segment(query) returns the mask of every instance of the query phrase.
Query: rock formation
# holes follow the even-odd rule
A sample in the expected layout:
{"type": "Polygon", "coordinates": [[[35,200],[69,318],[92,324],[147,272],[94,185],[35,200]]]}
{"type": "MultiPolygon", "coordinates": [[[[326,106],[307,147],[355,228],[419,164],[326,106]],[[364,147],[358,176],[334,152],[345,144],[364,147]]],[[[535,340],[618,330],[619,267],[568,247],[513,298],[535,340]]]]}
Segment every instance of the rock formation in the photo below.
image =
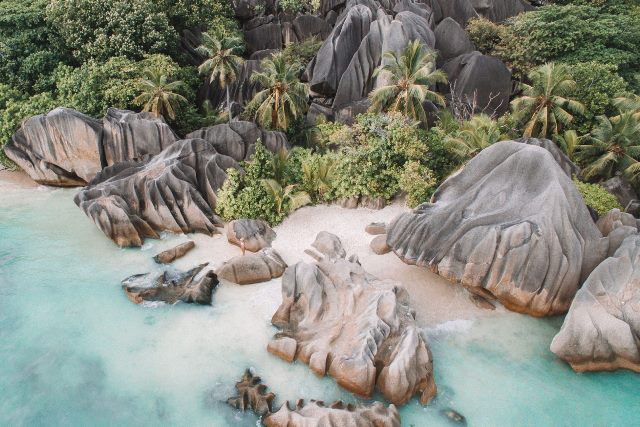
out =
{"type": "Polygon", "coordinates": [[[612,257],[606,259],[593,271],[574,299],[560,331],[554,338],[551,344],[551,351],[567,362],[577,371],[613,370],[622,368],[640,372],[640,235],[634,234],[627,237],[612,257]]]}
{"type": "Polygon", "coordinates": [[[148,161],[138,163],[126,162],[105,168],[90,184],[76,195],[75,202],[111,240],[120,246],[141,246],[145,237],[157,238],[159,230],[179,233],[200,232],[208,234],[217,233],[216,227],[222,223],[215,214],[216,192],[226,180],[226,169],[239,167],[232,158],[219,154],[211,144],[201,139],[188,139],[175,142],[162,152],[148,161]]]}
{"type": "Polygon", "coordinates": [[[430,203],[425,203],[412,212],[400,215],[388,228],[387,242],[401,259],[408,263],[425,266],[448,279],[460,283],[475,293],[488,291],[509,309],[538,316],[558,314],[566,312],[581,283],[605,256],[608,248],[608,239],[604,238],[591,219],[589,212],[574,184],[548,151],[541,147],[509,141],[494,144],[481,152],[458,173],[447,179],[437,190],[430,203]]]}
{"type": "Polygon", "coordinates": [[[391,249],[387,243],[387,238],[386,234],[377,235],[374,239],[372,239],[370,243],[370,247],[374,253],[378,255],[382,255],[387,253],[391,251],[391,249]]]}
{"type": "Polygon", "coordinates": [[[246,121],[236,121],[205,128],[195,131],[187,135],[186,138],[199,138],[209,142],[215,149],[219,153],[230,157],[239,162],[240,161],[249,159],[255,150],[255,145],[259,138],[268,150],[275,153],[282,149],[290,149],[285,135],[281,132],[264,130],[258,127],[255,123],[246,121]]]}
{"type": "Polygon", "coordinates": [[[137,304],[145,302],[164,302],[170,304],[178,302],[192,303],[204,305],[211,305],[212,293],[219,283],[217,277],[213,271],[209,270],[204,273],[200,274],[207,265],[206,263],[184,272],[176,270],[166,270],[158,274],[147,273],[131,276],[121,282],[123,289],[130,300],[137,304]]]}
{"type": "Polygon", "coordinates": [[[466,31],[454,19],[447,17],[437,25],[435,32],[435,48],[438,52],[438,65],[456,57],[474,51],[475,47],[471,41],[466,31]]]}
{"type": "Polygon", "coordinates": [[[386,234],[386,224],[383,222],[375,222],[368,224],[365,228],[365,232],[371,235],[375,235],[386,234]]]}
{"type": "Polygon", "coordinates": [[[272,403],[276,395],[271,392],[266,393],[267,386],[261,383],[261,378],[253,375],[248,368],[244,374],[241,381],[237,382],[235,386],[237,391],[237,396],[228,399],[227,403],[237,409],[242,411],[251,410],[259,416],[263,416],[272,412],[272,403]]]}
{"type": "MultiPolygon", "coordinates": [[[[319,376],[330,375],[344,388],[360,396],[371,397],[376,388],[386,399],[395,404],[404,404],[416,393],[421,394],[421,403],[426,404],[436,393],[431,355],[425,340],[415,322],[415,313],[409,308],[408,293],[399,283],[375,278],[366,272],[353,256],[347,261],[342,247],[338,248],[324,244],[314,246],[328,249],[323,257],[317,255],[319,262],[312,264],[300,262],[286,270],[282,280],[282,303],[272,318],[272,323],[281,330],[268,345],[269,352],[288,361],[297,359],[309,365],[310,369],[319,376]]],[[[325,235],[322,240],[331,240],[325,235]]]]}
{"type": "Polygon", "coordinates": [[[523,137],[515,141],[526,144],[538,146],[543,148],[549,152],[567,176],[571,178],[576,177],[580,177],[581,171],[579,167],[573,163],[569,157],[564,153],[556,143],[548,139],[530,138],[523,137]]]}
{"type": "Polygon", "coordinates": [[[103,136],[102,145],[104,153],[104,165],[112,165],[119,162],[128,161],[137,161],[145,159],[157,154],[179,139],[162,117],[157,117],[148,112],[136,113],[131,111],[109,108],[103,120],[103,136]]]}
{"type": "Polygon", "coordinates": [[[276,234],[270,226],[265,221],[254,219],[239,219],[231,221],[227,225],[227,238],[230,243],[240,247],[244,246],[245,249],[252,252],[256,252],[266,247],[270,247],[272,242],[276,239],[276,234]]]}
{"type": "Polygon", "coordinates": [[[344,427],[348,426],[359,427],[400,427],[400,416],[396,407],[392,404],[387,407],[378,401],[370,405],[346,405],[340,401],[335,402],[329,406],[325,406],[322,401],[312,401],[305,405],[300,399],[294,409],[289,408],[288,401],[276,412],[266,417],[262,422],[268,427],[289,427],[294,426],[317,427],[344,427]]]}
{"type": "Polygon", "coordinates": [[[192,240],[187,242],[183,243],[176,246],[167,250],[163,251],[153,257],[155,263],[166,264],[170,263],[179,258],[183,256],[188,252],[195,247],[195,243],[192,240]]]}
{"type": "Polygon", "coordinates": [[[35,181],[41,184],[57,186],[82,186],[91,180],[101,169],[99,146],[102,135],[102,126],[99,121],[74,110],[66,108],[56,108],[48,113],[34,116],[24,121],[19,129],[4,149],[7,156],[26,172],[35,181]]]}
{"type": "Polygon", "coordinates": [[[224,263],[217,271],[218,276],[222,279],[242,285],[264,282],[282,276],[287,266],[286,264],[275,250],[271,248],[265,248],[256,253],[247,254],[235,257],[224,263]]]}

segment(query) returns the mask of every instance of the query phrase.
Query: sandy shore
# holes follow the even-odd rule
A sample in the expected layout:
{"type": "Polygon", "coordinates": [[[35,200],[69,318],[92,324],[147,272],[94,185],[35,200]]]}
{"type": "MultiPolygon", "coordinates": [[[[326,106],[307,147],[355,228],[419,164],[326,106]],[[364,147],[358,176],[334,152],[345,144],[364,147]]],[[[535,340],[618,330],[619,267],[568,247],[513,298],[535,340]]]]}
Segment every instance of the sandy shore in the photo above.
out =
{"type": "Polygon", "coordinates": [[[0,166],[0,188],[34,188],[39,185],[28,176],[25,172],[20,170],[16,170],[2,169],[2,166],[0,166]]]}

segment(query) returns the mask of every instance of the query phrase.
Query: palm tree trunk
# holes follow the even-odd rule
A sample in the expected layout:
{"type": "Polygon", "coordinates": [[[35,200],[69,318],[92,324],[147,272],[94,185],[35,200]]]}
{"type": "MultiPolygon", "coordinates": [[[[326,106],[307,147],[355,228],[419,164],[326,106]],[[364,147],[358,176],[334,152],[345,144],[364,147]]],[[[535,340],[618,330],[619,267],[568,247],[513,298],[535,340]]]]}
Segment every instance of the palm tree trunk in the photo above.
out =
{"type": "Polygon", "coordinates": [[[226,88],[226,103],[228,116],[228,120],[230,123],[231,119],[230,102],[229,95],[229,86],[227,83],[226,88]]]}
{"type": "Polygon", "coordinates": [[[272,110],[272,118],[271,127],[274,129],[278,129],[278,125],[277,123],[278,117],[279,97],[279,93],[277,90],[275,93],[275,101],[274,106],[272,110]]]}

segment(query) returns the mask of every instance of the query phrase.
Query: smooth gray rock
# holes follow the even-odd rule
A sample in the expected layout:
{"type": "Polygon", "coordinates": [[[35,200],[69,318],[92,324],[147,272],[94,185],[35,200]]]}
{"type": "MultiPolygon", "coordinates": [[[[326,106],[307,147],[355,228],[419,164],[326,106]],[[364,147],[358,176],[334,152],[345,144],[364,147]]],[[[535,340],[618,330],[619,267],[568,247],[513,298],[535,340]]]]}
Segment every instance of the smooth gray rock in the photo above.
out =
{"type": "Polygon", "coordinates": [[[631,201],[639,199],[638,194],[627,180],[619,176],[615,176],[599,184],[612,194],[614,195],[622,207],[627,207],[631,201]]]}
{"type": "Polygon", "coordinates": [[[331,259],[344,258],[346,257],[346,253],[339,238],[335,235],[326,231],[320,231],[311,246],[319,252],[325,257],[331,259]]]}
{"type": "Polygon", "coordinates": [[[472,106],[475,105],[475,113],[483,112],[489,115],[501,114],[507,111],[509,107],[509,100],[512,88],[511,73],[504,63],[498,59],[490,56],[484,55],[477,51],[473,51],[454,58],[444,64],[442,68],[448,77],[449,85],[439,85],[441,92],[449,92],[451,85],[455,89],[453,94],[460,100],[472,106]]]}
{"type": "Polygon", "coordinates": [[[479,15],[474,9],[470,0],[430,0],[433,16],[433,20],[436,24],[440,22],[445,18],[450,17],[460,24],[462,28],[465,28],[469,19],[478,17],[479,15]]]}
{"type": "Polygon", "coordinates": [[[140,304],[144,302],[161,302],[172,304],[179,302],[192,303],[204,305],[211,305],[211,298],[213,292],[219,284],[217,277],[213,271],[209,270],[202,273],[207,264],[200,265],[185,272],[173,269],[169,269],[157,274],[150,273],[133,275],[122,281],[122,288],[129,299],[136,304],[140,304]]]}
{"type": "Polygon", "coordinates": [[[280,49],[283,47],[282,38],[282,29],[281,25],[273,23],[269,23],[244,32],[244,36],[246,49],[249,55],[257,51],[268,49],[280,49]]]}
{"type": "Polygon", "coordinates": [[[289,145],[283,132],[264,130],[258,127],[254,122],[244,121],[231,121],[233,122],[221,124],[198,130],[186,135],[186,139],[195,138],[203,139],[213,145],[213,146],[218,153],[231,157],[238,162],[249,159],[255,151],[255,144],[259,138],[269,151],[276,153],[282,149],[289,150],[289,145]]]}
{"type": "Polygon", "coordinates": [[[160,231],[179,233],[201,232],[208,234],[217,233],[216,226],[223,224],[214,213],[217,191],[225,181],[227,169],[239,167],[235,160],[216,151],[213,145],[201,139],[186,139],[174,143],[150,160],[143,162],[124,162],[105,168],[88,186],[77,193],[73,201],[94,221],[94,224],[119,246],[141,246],[145,237],[157,238],[160,231]]]}
{"type": "Polygon", "coordinates": [[[370,107],[371,103],[368,98],[367,98],[352,102],[341,107],[335,110],[334,116],[334,120],[339,123],[351,125],[355,122],[356,117],[360,114],[367,112],[370,107]]]}
{"type": "Polygon", "coordinates": [[[244,255],[237,256],[224,263],[217,271],[218,277],[225,280],[241,285],[251,284],[268,281],[274,278],[281,277],[287,267],[287,265],[273,248],[264,248],[257,252],[244,255]]]}
{"type": "Polygon", "coordinates": [[[515,141],[529,145],[533,145],[541,147],[547,150],[554,158],[556,162],[567,175],[568,177],[573,178],[574,176],[579,178],[581,174],[580,168],[572,162],[568,156],[560,149],[558,145],[549,139],[529,138],[522,137],[515,141]]]}
{"type": "Polygon", "coordinates": [[[471,0],[471,3],[477,13],[482,16],[494,22],[502,22],[509,18],[517,15],[523,12],[535,10],[535,9],[529,2],[522,0],[471,0]]]}
{"type": "Polygon", "coordinates": [[[438,63],[441,64],[460,55],[474,51],[475,48],[467,33],[454,19],[447,17],[438,24],[435,31],[435,48],[438,52],[438,63]]]}
{"type": "Polygon", "coordinates": [[[415,2],[412,0],[401,0],[397,1],[393,7],[393,12],[398,13],[405,11],[411,12],[427,20],[429,19],[431,14],[431,10],[428,5],[419,2],[415,2]]]}
{"type": "Polygon", "coordinates": [[[425,203],[412,212],[400,215],[389,225],[387,242],[401,259],[408,263],[425,266],[437,273],[470,289],[483,288],[509,309],[537,316],[565,313],[581,283],[606,255],[609,243],[592,221],[588,210],[574,184],[547,150],[536,146],[509,141],[503,141],[486,148],[455,175],[451,176],[438,188],[430,203],[425,203]]]}
{"type": "Polygon", "coordinates": [[[103,127],[104,131],[102,143],[105,161],[105,166],[129,160],[138,161],[157,154],[179,139],[162,117],[157,117],[148,112],[136,113],[132,111],[109,108],[103,120],[103,127]]]}
{"type": "Polygon", "coordinates": [[[400,415],[394,404],[390,404],[387,408],[382,402],[374,402],[367,405],[357,404],[359,405],[345,404],[341,401],[337,401],[326,407],[324,402],[312,400],[305,405],[300,399],[296,404],[295,408],[291,408],[287,400],[279,410],[267,416],[263,421],[266,427],[316,426],[329,427],[344,427],[348,426],[361,427],[401,427],[400,415]]]}
{"type": "Polygon", "coordinates": [[[35,181],[41,184],[66,187],[86,185],[101,169],[101,164],[99,152],[99,145],[102,138],[102,124],[97,120],[71,109],[61,107],[44,114],[34,116],[22,122],[20,128],[4,148],[6,155],[28,174],[35,181]]]}
{"type": "Polygon", "coordinates": [[[232,221],[227,224],[227,236],[228,242],[241,247],[243,243],[246,250],[256,252],[264,248],[269,247],[276,237],[276,234],[270,226],[263,220],[251,219],[238,219],[232,221]]]}
{"type": "MultiPolygon", "coordinates": [[[[344,248],[332,247],[327,256],[312,264],[300,262],[285,271],[282,281],[282,303],[272,318],[272,324],[281,330],[268,345],[268,351],[286,360],[297,359],[306,364],[318,376],[331,375],[340,386],[360,396],[371,397],[376,388],[389,401],[397,405],[405,403],[418,393],[421,403],[426,405],[437,392],[434,380],[432,356],[415,320],[415,312],[410,309],[408,293],[400,283],[389,280],[380,280],[367,273],[355,258],[345,259],[344,248]],[[290,345],[292,339],[296,341],[296,345],[290,345]]],[[[339,243],[338,237],[325,233],[322,239],[339,243]]]]}
{"type": "Polygon", "coordinates": [[[640,372],[640,290],[640,235],[634,234],[627,237],[612,257],[606,259],[593,271],[574,299],[560,331],[554,338],[550,346],[551,351],[567,362],[577,371],[591,371],[625,369],[640,372]]]}
{"type": "Polygon", "coordinates": [[[294,18],[292,25],[298,40],[303,41],[314,36],[319,40],[324,40],[331,33],[332,27],[324,20],[318,17],[311,15],[302,15],[294,18]]]}

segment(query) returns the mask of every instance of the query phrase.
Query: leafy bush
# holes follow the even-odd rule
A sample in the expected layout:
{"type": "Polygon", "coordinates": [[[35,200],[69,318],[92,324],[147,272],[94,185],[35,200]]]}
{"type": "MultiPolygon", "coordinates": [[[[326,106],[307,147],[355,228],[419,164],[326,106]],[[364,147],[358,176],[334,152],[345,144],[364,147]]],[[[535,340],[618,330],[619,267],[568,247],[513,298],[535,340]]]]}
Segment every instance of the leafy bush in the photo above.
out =
{"type": "MultiPolygon", "coordinates": [[[[322,45],[322,41],[314,37],[312,37],[300,42],[288,44],[284,49],[283,52],[286,62],[291,64],[296,63],[305,66],[312,60],[322,45]]],[[[304,70],[302,67],[301,72],[304,70]]]]}
{"type": "Polygon", "coordinates": [[[484,54],[491,55],[496,47],[501,41],[505,31],[505,27],[495,23],[483,17],[475,18],[469,20],[466,29],[471,40],[479,51],[484,54]]]}
{"type": "Polygon", "coordinates": [[[410,161],[405,164],[402,172],[399,178],[399,186],[400,190],[405,192],[407,196],[406,203],[410,208],[414,208],[420,204],[428,201],[435,190],[437,182],[431,170],[425,166],[416,161],[410,161]]]}
{"type": "Polygon", "coordinates": [[[576,180],[574,180],[575,185],[582,196],[586,204],[597,212],[600,217],[614,208],[623,209],[614,195],[610,193],[603,187],[597,184],[592,184],[586,183],[576,180]]]}

